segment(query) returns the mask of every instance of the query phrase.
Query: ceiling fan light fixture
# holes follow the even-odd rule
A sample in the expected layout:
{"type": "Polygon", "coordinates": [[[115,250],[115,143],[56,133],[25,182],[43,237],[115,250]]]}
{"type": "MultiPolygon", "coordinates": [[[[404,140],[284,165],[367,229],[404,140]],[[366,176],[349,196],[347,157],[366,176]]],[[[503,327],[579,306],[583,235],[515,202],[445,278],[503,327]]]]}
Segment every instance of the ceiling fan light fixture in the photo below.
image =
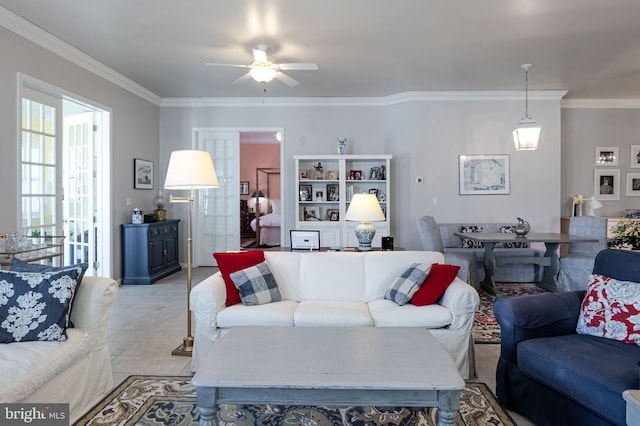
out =
{"type": "Polygon", "coordinates": [[[525,115],[519,122],[517,126],[512,132],[516,150],[520,151],[527,150],[533,150],[537,149],[541,127],[535,120],[528,116],[528,71],[532,66],[532,64],[524,64],[520,67],[525,71],[525,115]]]}
{"type": "Polygon", "coordinates": [[[271,68],[261,67],[255,67],[250,70],[250,74],[252,78],[256,81],[260,83],[267,83],[271,81],[275,76],[276,72],[277,71],[271,68]]]}

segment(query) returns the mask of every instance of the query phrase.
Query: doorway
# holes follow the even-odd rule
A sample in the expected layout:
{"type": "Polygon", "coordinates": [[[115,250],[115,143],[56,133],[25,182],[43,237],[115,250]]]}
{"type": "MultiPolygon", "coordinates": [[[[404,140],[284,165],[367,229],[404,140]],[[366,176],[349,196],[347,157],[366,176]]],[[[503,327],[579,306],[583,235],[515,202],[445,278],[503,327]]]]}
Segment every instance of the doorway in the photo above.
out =
{"type": "MultiPolygon", "coordinates": [[[[193,128],[193,148],[207,150],[211,154],[219,181],[220,188],[196,191],[193,211],[199,212],[194,217],[194,234],[201,236],[194,240],[194,266],[217,266],[211,253],[219,251],[235,251],[241,249],[241,198],[247,200],[253,192],[244,195],[241,182],[255,182],[256,167],[251,168],[252,178],[245,178],[247,172],[241,172],[242,152],[251,143],[264,143],[265,133],[270,135],[270,142],[277,141],[277,168],[282,164],[282,128],[259,129],[253,128],[193,128]],[[281,138],[276,140],[276,135],[281,138]]],[[[278,179],[274,193],[283,194],[282,182],[278,179]]],[[[255,191],[255,185],[250,185],[249,191],[255,191]]],[[[283,234],[280,229],[280,239],[283,234]]]]}
{"type": "Polygon", "coordinates": [[[108,213],[111,209],[110,192],[110,111],[42,82],[25,76],[21,76],[20,87],[20,111],[21,135],[19,143],[21,156],[19,203],[22,207],[19,219],[21,232],[26,236],[42,236],[45,244],[48,236],[64,237],[64,265],[88,262],[87,274],[91,276],[111,276],[111,219],[108,213]]]}

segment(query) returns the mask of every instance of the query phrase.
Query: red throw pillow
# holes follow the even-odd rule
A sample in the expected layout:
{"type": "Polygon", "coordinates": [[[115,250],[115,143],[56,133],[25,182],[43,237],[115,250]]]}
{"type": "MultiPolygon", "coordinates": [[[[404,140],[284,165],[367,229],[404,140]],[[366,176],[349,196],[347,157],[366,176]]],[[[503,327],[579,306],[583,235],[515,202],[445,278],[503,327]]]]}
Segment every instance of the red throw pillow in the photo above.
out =
{"type": "Polygon", "coordinates": [[[460,267],[455,265],[441,264],[434,263],[431,267],[429,274],[424,282],[413,296],[409,303],[418,306],[423,306],[433,304],[443,295],[447,288],[456,277],[460,267]]]}
{"type": "Polygon", "coordinates": [[[230,274],[256,265],[265,261],[263,250],[253,250],[245,252],[218,252],[213,254],[225,283],[227,297],[225,303],[227,307],[241,302],[238,290],[231,279],[230,274]]]}

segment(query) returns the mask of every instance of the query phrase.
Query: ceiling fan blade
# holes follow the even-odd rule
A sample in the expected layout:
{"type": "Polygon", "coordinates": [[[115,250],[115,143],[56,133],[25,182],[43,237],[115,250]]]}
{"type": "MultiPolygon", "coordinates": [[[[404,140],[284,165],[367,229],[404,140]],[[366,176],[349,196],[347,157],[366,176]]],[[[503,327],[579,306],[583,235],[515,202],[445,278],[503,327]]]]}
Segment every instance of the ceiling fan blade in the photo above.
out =
{"type": "Polygon", "coordinates": [[[249,73],[247,73],[245,74],[233,82],[232,84],[237,84],[248,80],[251,79],[251,74],[249,73]]]}
{"type": "Polygon", "coordinates": [[[232,67],[249,68],[249,66],[248,65],[234,64],[215,63],[205,63],[205,65],[210,66],[225,66],[232,67]]]}
{"type": "Polygon", "coordinates": [[[266,51],[258,49],[252,49],[253,54],[255,62],[260,63],[267,63],[268,59],[266,51]]]}
{"type": "Polygon", "coordinates": [[[279,71],[275,73],[275,78],[276,78],[283,82],[291,87],[296,87],[299,83],[299,82],[283,73],[279,71]]]}
{"type": "Polygon", "coordinates": [[[282,63],[276,65],[282,70],[318,70],[318,68],[317,64],[313,63],[282,63]]]}

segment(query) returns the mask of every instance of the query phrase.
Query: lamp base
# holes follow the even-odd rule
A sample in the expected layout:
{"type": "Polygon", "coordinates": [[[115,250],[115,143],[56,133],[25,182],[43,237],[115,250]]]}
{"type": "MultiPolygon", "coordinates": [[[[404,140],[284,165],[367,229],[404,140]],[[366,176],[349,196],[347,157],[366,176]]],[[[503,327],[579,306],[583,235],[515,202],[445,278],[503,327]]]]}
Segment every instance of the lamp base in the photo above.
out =
{"type": "Polygon", "coordinates": [[[355,228],[356,237],[359,243],[358,250],[361,251],[368,251],[372,250],[372,241],[375,235],[375,227],[369,222],[360,222],[355,228]]]}
{"type": "Polygon", "coordinates": [[[186,356],[190,357],[192,356],[193,348],[193,342],[194,340],[192,336],[190,336],[185,338],[182,345],[173,350],[171,354],[177,356],[186,356]]]}

